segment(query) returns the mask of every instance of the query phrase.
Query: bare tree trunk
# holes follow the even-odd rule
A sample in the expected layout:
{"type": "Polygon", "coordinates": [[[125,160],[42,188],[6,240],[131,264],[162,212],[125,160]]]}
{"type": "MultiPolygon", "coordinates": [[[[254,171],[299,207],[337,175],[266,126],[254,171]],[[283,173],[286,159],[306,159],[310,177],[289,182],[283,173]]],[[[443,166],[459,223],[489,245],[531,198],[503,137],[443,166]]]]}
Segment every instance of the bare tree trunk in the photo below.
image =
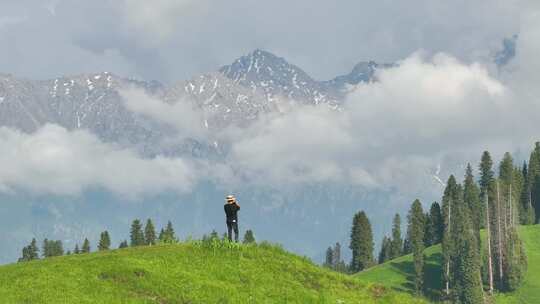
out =
{"type": "Polygon", "coordinates": [[[498,240],[498,256],[499,272],[499,276],[500,282],[502,285],[503,277],[503,264],[502,243],[501,222],[501,213],[500,198],[499,185],[499,181],[496,181],[497,197],[497,207],[498,211],[497,218],[498,240]]]}
{"type": "Polygon", "coordinates": [[[490,223],[489,212],[489,206],[487,188],[486,191],[485,197],[486,213],[486,225],[487,235],[488,257],[488,267],[489,289],[489,293],[493,295],[493,275],[492,262],[491,241],[490,223]]]}

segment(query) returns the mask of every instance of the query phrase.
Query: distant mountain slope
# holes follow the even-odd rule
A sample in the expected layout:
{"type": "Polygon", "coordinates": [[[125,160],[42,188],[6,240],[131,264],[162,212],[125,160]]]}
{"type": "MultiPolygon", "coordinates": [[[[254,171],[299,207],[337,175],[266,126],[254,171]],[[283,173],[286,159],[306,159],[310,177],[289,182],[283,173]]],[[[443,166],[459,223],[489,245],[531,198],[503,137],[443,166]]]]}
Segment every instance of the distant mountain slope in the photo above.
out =
{"type": "Polygon", "coordinates": [[[378,285],[361,283],[353,278],[318,267],[305,259],[286,252],[274,246],[263,245],[228,248],[224,246],[204,247],[189,243],[133,248],[97,253],[67,256],[32,262],[0,266],[0,297],[3,303],[300,303],[425,303],[407,294],[385,289],[378,285]]]}
{"type": "MultiPolygon", "coordinates": [[[[515,293],[501,294],[495,295],[495,303],[538,303],[540,299],[540,225],[533,226],[523,226],[519,227],[519,233],[524,243],[528,260],[528,268],[525,280],[522,286],[515,293]]],[[[357,278],[364,282],[372,282],[379,283],[396,290],[412,293],[414,288],[413,282],[414,274],[412,255],[407,255],[369,269],[356,275],[357,278]]],[[[428,296],[432,298],[437,298],[442,287],[441,260],[442,262],[441,246],[437,245],[426,249],[427,263],[427,276],[425,280],[428,290],[428,296]]]]}

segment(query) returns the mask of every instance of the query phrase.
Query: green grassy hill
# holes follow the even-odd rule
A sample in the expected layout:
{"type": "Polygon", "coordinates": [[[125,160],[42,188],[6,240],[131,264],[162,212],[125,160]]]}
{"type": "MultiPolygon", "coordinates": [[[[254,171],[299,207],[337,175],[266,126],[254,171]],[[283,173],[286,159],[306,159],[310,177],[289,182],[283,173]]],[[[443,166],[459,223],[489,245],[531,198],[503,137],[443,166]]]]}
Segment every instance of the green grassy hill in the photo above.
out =
{"type": "MultiPolygon", "coordinates": [[[[523,226],[518,229],[521,237],[524,242],[528,261],[528,270],[523,284],[516,292],[505,294],[497,294],[495,297],[495,303],[502,303],[506,304],[515,303],[540,303],[540,225],[523,226]]],[[[380,265],[374,267],[356,275],[362,282],[380,283],[389,288],[398,291],[403,291],[412,293],[414,287],[413,283],[414,273],[412,255],[407,255],[380,265]]],[[[442,260],[441,247],[438,245],[426,249],[426,274],[425,281],[427,288],[427,297],[433,299],[438,298],[439,292],[443,288],[441,279],[442,275],[440,265],[442,260]]]]}
{"type": "Polygon", "coordinates": [[[200,242],[188,242],[180,244],[132,248],[87,254],[66,256],[36,261],[0,266],[0,303],[304,303],[424,303],[406,293],[402,293],[371,283],[363,282],[353,277],[326,270],[301,257],[289,253],[276,246],[264,245],[246,245],[234,246],[220,242],[205,246],[200,242]]]}

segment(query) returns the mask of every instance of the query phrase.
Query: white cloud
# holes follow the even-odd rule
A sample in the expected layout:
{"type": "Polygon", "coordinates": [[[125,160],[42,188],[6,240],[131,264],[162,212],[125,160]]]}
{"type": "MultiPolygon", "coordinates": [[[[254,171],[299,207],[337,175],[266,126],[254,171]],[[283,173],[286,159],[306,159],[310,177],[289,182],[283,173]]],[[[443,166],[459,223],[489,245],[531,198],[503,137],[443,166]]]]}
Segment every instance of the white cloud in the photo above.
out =
{"type": "Polygon", "coordinates": [[[200,108],[196,108],[194,103],[190,100],[186,99],[178,100],[173,103],[166,103],[145,93],[143,89],[131,88],[125,90],[121,90],[120,93],[126,106],[129,110],[146,116],[162,123],[168,124],[176,129],[181,139],[187,138],[204,139],[208,136],[208,130],[204,124],[205,119],[204,114],[200,108]]]}
{"type": "Polygon", "coordinates": [[[163,191],[171,191],[180,192],[189,191],[197,180],[197,170],[194,165],[182,159],[160,157],[145,159],[131,151],[100,142],[94,135],[82,130],[70,131],[55,125],[46,125],[35,133],[27,134],[4,127],[0,128],[0,188],[4,192],[21,190],[39,193],[70,195],[76,195],[86,190],[100,188],[131,198],[147,194],[157,194],[163,191]]]}

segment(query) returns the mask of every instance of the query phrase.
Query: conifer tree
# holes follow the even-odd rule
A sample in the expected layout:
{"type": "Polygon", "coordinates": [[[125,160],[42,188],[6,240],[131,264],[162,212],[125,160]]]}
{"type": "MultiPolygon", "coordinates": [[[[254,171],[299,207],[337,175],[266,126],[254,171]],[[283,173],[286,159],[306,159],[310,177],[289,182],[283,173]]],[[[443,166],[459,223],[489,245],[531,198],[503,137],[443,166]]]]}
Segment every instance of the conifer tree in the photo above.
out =
{"type": "Polygon", "coordinates": [[[126,248],[128,247],[128,243],[127,240],[125,240],[120,243],[118,248],[120,249],[122,248],[126,248]]]}
{"type": "Polygon", "coordinates": [[[464,201],[467,196],[458,184],[456,191],[456,196],[453,201],[452,220],[452,229],[450,233],[453,244],[450,254],[450,280],[453,285],[453,297],[454,303],[461,303],[474,304],[483,302],[483,296],[481,275],[480,268],[480,254],[478,248],[478,240],[475,233],[472,222],[473,215],[471,213],[470,204],[464,201]]]}
{"type": "Polygon", "coordinates": [[[248,244],[255,243],[255,238],[252,230],[248,229],[249,230],[246,230],[243,238],[243,242],[244,244],[248,244]]]}
{"type": "Polygon", "coordinates": [[[39,249],[37,245],[37,241],[34,237],[29,245],[24,247],[22,251],[22,257],[17,261],[22,262],[29,261],[39,259],[39,249]]]}
{"type": "Polygon", "coordinates": [[[329,246],[326,251],[324,266],[331,269],[333,268],[333,250],[331,246],[329,246]]]}
{"type": "Polygon", "coordinates": [[[391,249],[389,259],[391,259],[399,257],[403,254],[402,249],[403,251],[403,242],[401,234],[401,220],[400,215],[396,213],[393,220],[392,236],[391,243],[391,249]]]}
{"type": "Polygon", "coordinates": [[[100,234],[100,239],[98,245],[98,250],[100,251],[109,250],[111,245],[111,242],[110,237],[108,231],[105,231],[100,234]]]}
{"type": "Polygon", "coordinates": [[[531,200],[531,195],[529,179],[528,174],[527,164],[528,163],[524,162],[521,172],[523,181],[523,186],[521,187],[520,200],[520,211],[519,215],[520,219],[520,223],[523,225],[531,225],[535,223],[535,212],[531,200]]]}
{"type": "Polygon", "coordinates": [[[145,244],[148,245],[155,245],[156,241],[156,235],[155,228],[151,220],[152,219],[147,219],[146,225],[144,230],[144,234],[145,244]]]}
{"type": "MultiPolygon", "coordinates": [[[[469,215],[472,222],[472,226],[476,240],[476,244],[480,244],[480,229],[482,225],[483,219],[483,215],[480,211],[483,209],[480,198],[480,191],[474,179],[472,168],[470,164],[468,164],[467,167],[463,186],[464,190],[464,201],[468,209],[466,211],[469,215]]],[[[479,246],[476,248],[480,251],[479,246]]]]}
{"type": "Polygon", "coordinates": [[[351,270],[354,272],[359,272],[372,266],[374,262],[373,253],[373,236],[370,222],[364,211],[362,211],[355,214],[351,231],[351,239],[349,248],[352,250],[352,255],[351,270]]]}
{"type": "Polygon", "coordinates": [[[424,267],[424,242],[425,220],[425,216],[420,202],[417,198],[413,203],[408,215],[408,233],[410,240],[413,255],[415,274],[415,290],[418,295],[422,294],[423,287],[424,267]]]}
{"type": "Polygon", "coordinates": [[[494,287],[495,263],[495,256],[498,251],[496,250],[497,244],[497,227],[496,225],[497,215],[494,172],[492,168],[493,162],[488,151],[484,151],[482,155],[479,167],[480,171],[480,180],[479,182],[480,186],[481,198],[484,203],[485,221],[484,221],[487,234],[487,240],[486,244],[487,250],[487,273],[489,289],[490,294],[493,293],[494,287]]]}
{"type": "Polygon", "coordinates": [[[454,252],[455,242],[454,238],[452,236],[452,229],[454,225],[452,216],[455,208],[454,204],[460,199],[460,194],[458,188],[459,188],[454,176],[451,174],[447,182],[442,201],[442,210],[444,229],[442,244],[443,260],[443,274],[445,285],[445,292],[447,296],[450,296],[450,288],[452,275],[451,270],[452,266],[451,264],[452,252],[454,252]]]}
{"type": "Polygon", "coordinates": [[[177,241],[173,227],[171,222],[169,220],[168,222],[165,229],[161,229],[159,236],[159,240],[162,242],[169,243],[173,243],[177,241]]]}
{"type": "Polygon", "coordinates": [[[426,228],[427,233],[428,245],[432,245],[439,244],[442,240],[444,228],[440,205],[436,202],[433,202],[430,208],[429,215],[429,220],[427,224],[427,230],[426,228]]]}
{"type": "Polygon", "coordinates": [[[73,254],[79,254],[81,253],[79,248],[78,244],[76,244],[74,250],[73,249],[73,254]]]}
{"type": "Polygon", "coordinates": [[[539,221],[540,215],[540,142],[536,142],[533,150],[530,155],[528,171],[528,186],[530,194],[531,204],[535,211],[535,223],[539,221]]]}
{"type": "Polygon", "coordinates": [[[82,246],[81,253],[90,253],[91,251],[90,243],[88,239],[86,237],[85,239],[82,246]]]}
{"type": "Polygon", "coordinates": [[[384,235],[382,242],[380,251],[378,257],[378,263],[381,264],[391,259],[392,241],[389,237],[385,236],[384,235]]]}
{"type": "Polygon", "coordinates": [[[134,247],[135,246],[141,246],[145,244],[145,240],[144,235],[142,228],[142,224],[141,224],[140,220],[137,219],[132,222],[130,233],[130,246],[134,247]]]}

